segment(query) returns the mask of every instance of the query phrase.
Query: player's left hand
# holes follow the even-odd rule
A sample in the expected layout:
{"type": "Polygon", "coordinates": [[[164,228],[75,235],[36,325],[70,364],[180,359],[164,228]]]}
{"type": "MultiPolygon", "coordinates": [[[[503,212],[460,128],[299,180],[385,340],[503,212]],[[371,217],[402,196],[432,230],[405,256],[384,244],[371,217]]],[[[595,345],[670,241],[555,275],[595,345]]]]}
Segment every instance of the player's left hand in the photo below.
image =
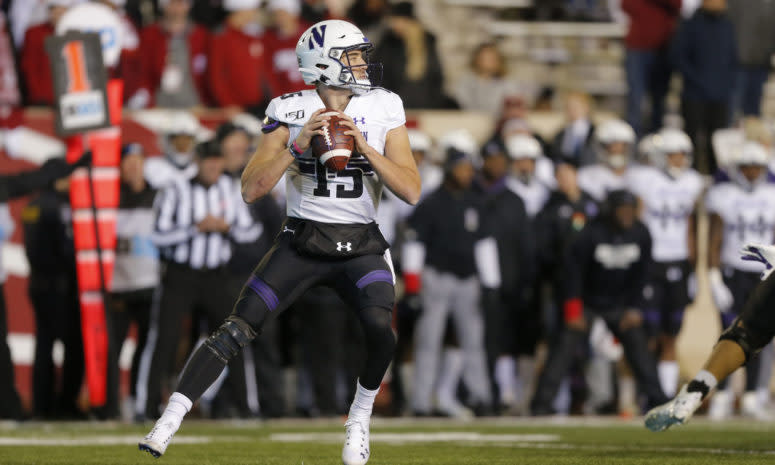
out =
{"type": "Polygon", "coordinates": [[[339,111],[339,115],[343,120],[339,123],[349,128],[344,134],[354,136],[354,143],[355,151],[362,154],[366,154],[370,147],[364,136],[351,117],[339,111]]]}
{"type": "Polygon", "coordinates": [[[765,269],[761,275],[761,280],[765,280],[774,270],[773,264],[775,264],[775,246],[771,245],[753,244],[746,244],[741,250],[742,259],[748,261],[757,261],[762,263],[765,265],[765,269]]]}

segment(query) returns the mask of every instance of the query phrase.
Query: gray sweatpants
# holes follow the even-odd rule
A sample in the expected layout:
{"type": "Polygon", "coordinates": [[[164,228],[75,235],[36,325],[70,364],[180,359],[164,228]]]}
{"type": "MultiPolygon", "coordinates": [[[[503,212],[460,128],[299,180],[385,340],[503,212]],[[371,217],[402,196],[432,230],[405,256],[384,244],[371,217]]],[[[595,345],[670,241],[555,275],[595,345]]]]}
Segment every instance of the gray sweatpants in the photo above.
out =
{"type": "Polygon", "coordinates": [[[474,276],[463,279],[449,273],[441,273],[431,268],[426,268],[422,275],[422,312],[417,322],[415,332],[415,365],[413,409],[418,412],[429,413],[433,407],[433,391],[438,376],[439,364],[442,342],[448,318],[451,313],[464,359],[463,379],[471,395],[471,402],[476,403],[491,403],[490,387],[483,341],[484,327],[482,313],[480,307],[480,288],[478,278],[474,276]]]}

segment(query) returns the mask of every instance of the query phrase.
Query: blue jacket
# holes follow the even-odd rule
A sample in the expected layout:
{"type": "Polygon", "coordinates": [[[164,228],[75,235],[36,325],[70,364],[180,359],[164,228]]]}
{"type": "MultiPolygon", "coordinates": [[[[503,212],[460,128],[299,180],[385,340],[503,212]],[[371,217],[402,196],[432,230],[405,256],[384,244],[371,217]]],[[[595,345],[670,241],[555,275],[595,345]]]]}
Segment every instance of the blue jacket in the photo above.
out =
{"type": "Polygon", "coordinates": [[[676,68],[681,72],[683,79],[683,99],[701,101],[728,102],[732,92],[738,66],[737,47],[733,22],[724,14],[715,14],[699,8],[691,18],[681,23],[671,46],[671,58],[676,68]]]}

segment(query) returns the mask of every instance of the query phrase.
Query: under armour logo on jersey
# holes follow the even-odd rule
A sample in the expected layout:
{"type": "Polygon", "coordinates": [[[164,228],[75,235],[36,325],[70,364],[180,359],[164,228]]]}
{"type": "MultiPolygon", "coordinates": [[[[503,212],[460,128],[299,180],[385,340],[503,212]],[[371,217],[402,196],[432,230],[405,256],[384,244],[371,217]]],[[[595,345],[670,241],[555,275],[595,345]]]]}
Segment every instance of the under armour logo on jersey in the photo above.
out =
{"type": "Polygon", "coordinates": [[[314,43],[316,43],[318,47],[323,47],[325,35],[326,25],[323,25],[318,28],[313,28],[311,32],[311,36],[309,42],[309,49],[312,50],[314,49],[314,43]]]}
{"type": "Polygon", "coordinates": [[[357,124],[365,125],[365,117],[353,117],[353,121],[357,124]]]}
{"type": "Polygon", "coordinates": [[[282,233],[289,232],[292,234],[295,234],[295,229],[291,229],[286,226],[284,226],[282,232],[282,233]]]}
{"type": "Polygon", "coordinates": [[[337,251],[341,252],[343,251],[350,252],[352,251],[352,247],[351,242],[347,242],[343,244],[342,242],[337,242],[337,251]]]}

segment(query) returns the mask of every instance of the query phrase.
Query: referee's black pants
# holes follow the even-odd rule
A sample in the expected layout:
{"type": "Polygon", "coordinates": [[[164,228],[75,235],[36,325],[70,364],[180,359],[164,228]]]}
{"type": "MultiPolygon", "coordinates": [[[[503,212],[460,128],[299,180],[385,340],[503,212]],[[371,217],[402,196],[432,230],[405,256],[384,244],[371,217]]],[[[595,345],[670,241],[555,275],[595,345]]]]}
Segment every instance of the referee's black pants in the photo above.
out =
{"type": "Polygon", "coordinates": [[[0,418],[5,419],[19,419],[22,415],[21,405],[19,396],[15,388],[14,375],[14,369],[9,347],[7,343],[7,332],[6,309],[4,287],[0,282],[0,376],[3,380],[0,384],[0,418]]]}
{"type": "MultiPolygon", "coordinates": [[[[218,328],[221,323],[231,312],[231,306],[229,288],[229,273],[223,268],[211,270],[198,270],[182,265],[166,263],[162,272],[160,297],[152,309],[151,322],[138,376],[137,404],[141,412],[148,418],[159,418],[163,387],[169,380],[180,338],[183,321],[197,308],[203,311],[210,329],[218,328]]],[[[240,412],[248,412],[244,359],[240,354],[229,362],[228,388],[234,396],[233,401],[240,412]]]]}

